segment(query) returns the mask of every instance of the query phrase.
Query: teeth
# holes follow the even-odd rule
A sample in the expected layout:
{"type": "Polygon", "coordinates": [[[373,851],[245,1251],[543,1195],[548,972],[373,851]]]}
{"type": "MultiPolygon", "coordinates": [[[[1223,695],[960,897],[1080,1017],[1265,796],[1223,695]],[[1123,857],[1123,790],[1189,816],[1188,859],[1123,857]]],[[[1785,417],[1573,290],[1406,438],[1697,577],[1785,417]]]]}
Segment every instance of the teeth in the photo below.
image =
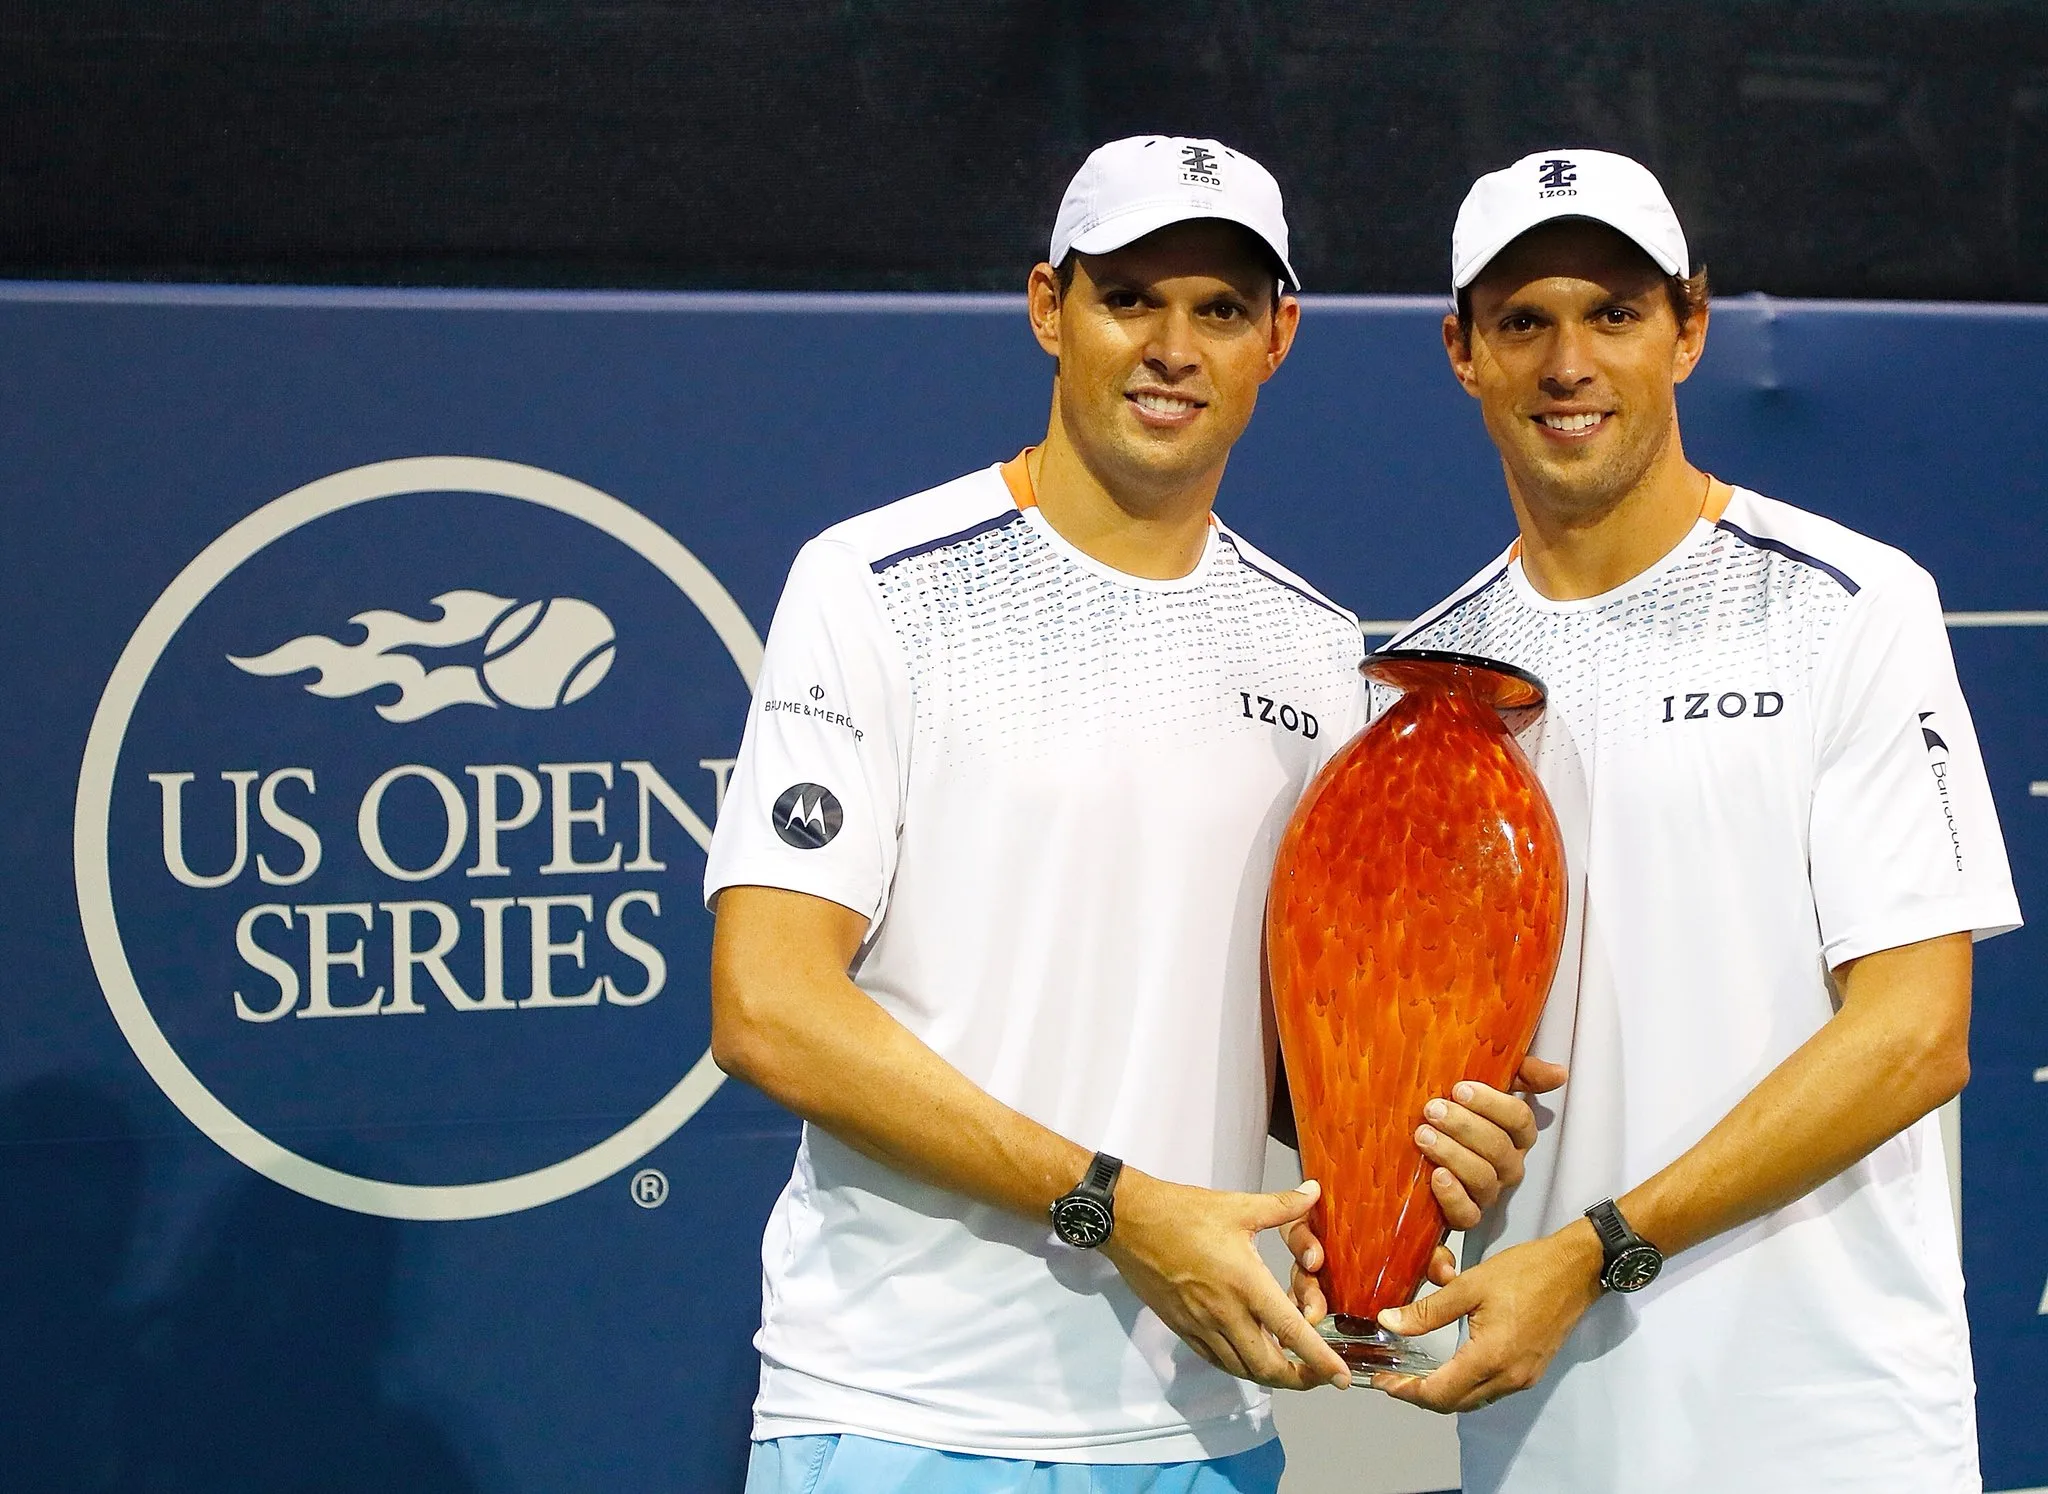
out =
{"type": "Polygon", "coordinates": [[[1562,415],[1548,414],[1537,417],[1549,428],[1562,433],[1578,433],[1590,429],[1603,419],[1604,415],[1598,411],[1578,414],[1562,415]]]}
{"type": "Polygon", "coordinates": [[[1199,402],[1175,396],[1148,392],[1142,392],[1130,396],[1136,404],[1150,412],[1165,415],[1177,415],[1195,407],[1199,402]]]}

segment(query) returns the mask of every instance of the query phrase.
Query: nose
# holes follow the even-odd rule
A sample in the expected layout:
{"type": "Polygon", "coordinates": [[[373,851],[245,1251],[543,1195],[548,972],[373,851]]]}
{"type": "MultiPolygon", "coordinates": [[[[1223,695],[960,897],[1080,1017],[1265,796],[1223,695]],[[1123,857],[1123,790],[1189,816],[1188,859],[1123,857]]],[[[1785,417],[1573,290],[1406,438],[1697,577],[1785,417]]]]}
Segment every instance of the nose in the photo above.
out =
{"type": "Polygon", "coordinates": [[[1591,331],[1569,318],[1556,328],[1550,341],[1541,377],[1545,392],[1553,398],[1568,398],[1590,384],[1595,376],[1591,331]]]}
{"type": "Polygon", "coordinates": [[[1144,354],[1145,364],[1156,376],[1167,382],[1176,382],[1193,374],[1199,366],[1194,316],[1189,308],[1175,304],[1167,306],[1155,321],[1144,354]]]}

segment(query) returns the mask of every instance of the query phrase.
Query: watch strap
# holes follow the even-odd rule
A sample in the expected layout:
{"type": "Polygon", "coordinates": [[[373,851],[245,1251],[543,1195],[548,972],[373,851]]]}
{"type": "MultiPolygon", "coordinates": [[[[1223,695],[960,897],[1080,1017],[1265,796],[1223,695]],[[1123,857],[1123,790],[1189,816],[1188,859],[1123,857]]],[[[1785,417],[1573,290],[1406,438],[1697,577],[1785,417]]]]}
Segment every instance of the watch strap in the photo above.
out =
{"type": "Polygon", "coordinates": [[[1602,1200],[1585,1210],[1585,1216],[1593,1225],[1602,1245],[1605,1262],[1610,1264],[1618,1253],[1639,1239],[1625,1221],[1612,1198],[1602,1200]]]}
{"type": "Polygon", "coordinates": [[[1624,1293],[1639,1291],[1655,1280],[1662,1271],[1663,1253],[1631,1228],[1612,1199],[1605,1199],[1585,1211],[1601,1242],[1603,1254],[1600,1283],[1603,1290],[1624,1293]]]}
{"type": "Polygon", "coordinates": [[[1123,1166],[1120,1159],[1098,1151],[1093,1158],[1087,1173],[1074,1191],[1097,1196],[1107,1206],[1111,1203],[1115,1185],[1123,1166]]]}

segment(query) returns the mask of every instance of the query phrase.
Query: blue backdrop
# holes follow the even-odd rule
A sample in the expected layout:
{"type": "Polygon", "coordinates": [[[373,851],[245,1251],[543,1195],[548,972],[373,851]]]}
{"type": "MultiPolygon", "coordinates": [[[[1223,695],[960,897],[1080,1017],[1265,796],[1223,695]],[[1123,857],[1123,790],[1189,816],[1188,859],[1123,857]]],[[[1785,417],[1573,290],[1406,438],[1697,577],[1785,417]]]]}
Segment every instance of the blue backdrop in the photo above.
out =
{"type": "MultiPolygon", "coordinates": [[[[752,1387],[758,1232],[794,1144],[788,1117],[708,1070],[700,843],[737,744],[753,657],[797,544],[830,521],[1013,453],[1043,432],[1048,370],[1013,299],[207,291],[19,285],[0,292],[0,590],[8,853],[0,885],[9,985],[0,1007],[0,1400],[11,1485],[78,1490],[402,1489],[520,1493],[736,1489],[752,1387]],[[331,665],[319,696],[298,659],[331,665]]],[[[1711,471],[1902,544],[1935,573],[1955,614],[2047,610],[2048,315],[2036,310],[1743,301],[1718,306],[1705,365],[1681,396],[1688,450],[1711,471]]],[[[1471,573],[1511,530],[1490,446],[1442,364],[1434,301],[1320,299],[1232,465],[1220,507],[1245,533],[1371,619],[1404,619],[1471,573]]],[[[2037,1016],[2043,933],[2031,929],[1984,946],[1964,1134],[1965,1246],[1989,1487],[2048,1485],[2048,1441],[2033,1403],[2048,1368],[2048,1039],[2037,1016]]],[[[1968,617],[1952,632],[2027,908],[2048,886],[2048,753],[2038,686],[2048,654],[2042,619],[1968,617]]]]}

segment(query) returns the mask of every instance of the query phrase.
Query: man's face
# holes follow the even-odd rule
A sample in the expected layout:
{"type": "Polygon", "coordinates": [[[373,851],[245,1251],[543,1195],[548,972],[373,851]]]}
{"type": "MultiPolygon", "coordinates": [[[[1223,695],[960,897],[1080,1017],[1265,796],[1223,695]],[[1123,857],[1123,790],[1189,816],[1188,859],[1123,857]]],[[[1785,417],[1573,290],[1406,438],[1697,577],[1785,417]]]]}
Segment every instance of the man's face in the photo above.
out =
{"type": "Polygon", "coordinates": [[[1481,402],[1483,420],[1519,493],[1569,514],[1602,514],[1636,488],[1670,445],[1676,429],[1675,385],[1688,377],[1703,349],[1707,320],[1704,309],[1681,326],[1674,313],[1662,272],[1643,252],[1612,229],[1582,220],[1546,224],[1514,241],[1469,288],[1470,342],[1451,316],[1444,323],[1445,344],[1459,382],[1481,402]]]}
{"type": "Polygon", "coordinates": [[[1279,366],[1291,344],[1300,308],[1292,296],[1278,297],[1269,262],[1242,228],[1218,220],[1197,220],[1169,226],[1109,254],[1077,256],[1071,283],[1062,293],[1049,265],[1033,272],[1030,301],[1034,331],[1043,347],[1060,360],[1056,393],[1059,419],[1085,462],[1111,490],[1136,494],[1177,491],[1221,467],[1253,413],[1259,388],[1279,366]]]}

